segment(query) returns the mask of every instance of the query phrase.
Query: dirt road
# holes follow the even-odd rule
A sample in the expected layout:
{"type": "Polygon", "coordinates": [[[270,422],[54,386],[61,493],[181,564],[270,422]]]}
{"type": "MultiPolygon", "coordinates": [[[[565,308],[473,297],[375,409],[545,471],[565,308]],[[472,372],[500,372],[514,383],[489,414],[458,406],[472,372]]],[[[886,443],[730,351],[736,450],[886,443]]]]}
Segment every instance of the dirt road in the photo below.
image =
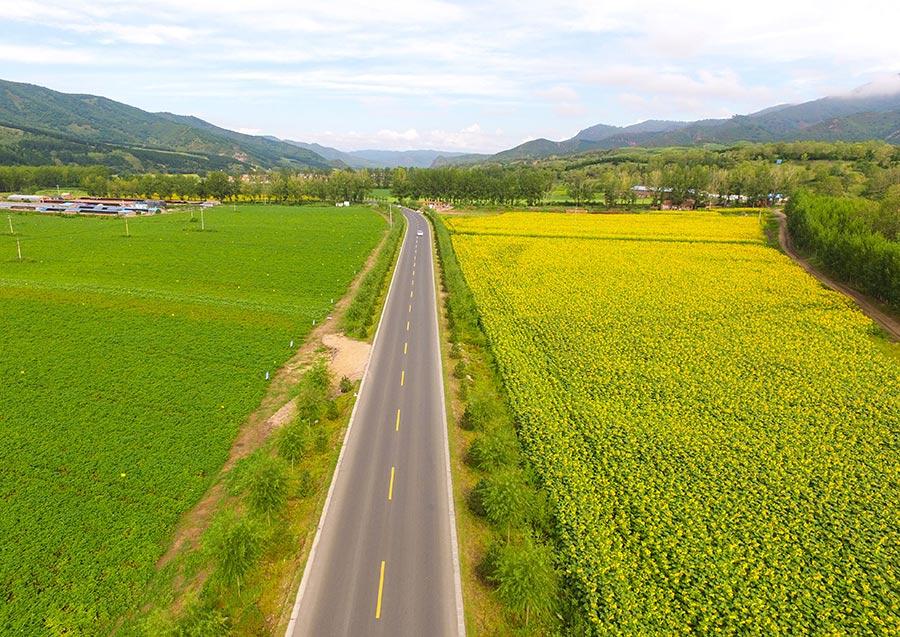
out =
{"type": "Polygon", "coordinates": [[[778,211],[775,215],[779,223],[779,242],[783,250],[806,271],[826,286],[851,298],[859,307],[862,312],[868,316],[886,331],[894,341],[900,341],[900,321],[884,311],[870,298],[856,290],[831,278],[812,266],[809,261],[800,255],[795,248],[787,229],[786,216],[778,211]]]}

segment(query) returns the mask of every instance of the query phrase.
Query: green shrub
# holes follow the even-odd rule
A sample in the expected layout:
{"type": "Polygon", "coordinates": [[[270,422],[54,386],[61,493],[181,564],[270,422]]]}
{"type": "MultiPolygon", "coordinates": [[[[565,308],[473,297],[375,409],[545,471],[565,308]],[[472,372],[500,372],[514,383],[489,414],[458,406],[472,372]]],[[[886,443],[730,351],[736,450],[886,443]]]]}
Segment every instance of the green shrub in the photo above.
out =
{"type": "Polygon", "coordinates": [[[239,593],[247,572],[253,565],[260,548],[261,542],[260,534],[254,524],[245,518],[237,518],[232,515],[223,518],[211,532],[211,552],[217,563],[216,577],[223,588],[235,587],[239,593]]]}
{"type": "Polygon", "coordinates": [[[341,393],[346,393],[350,392],[353,388],[354,384],[347,376],[343,376],[340,381],[339,388],[341,393]]]}
{"type": "Polygon", "coordinates": [[[287,473],[282,461],[275,458],[268,457],[266,462],[260,463],[254,472],[248,484],[248,495],[247,500],[252,512],[266,517],[267,522],[283,508],[287,498],[287,473]]]}
{"type": "Polygon", "coordinates": [[[497,593],[503,603],[523,617],[526,627],[533,620],[544,623],[552,621],[559,587],[558,578],[553,565],[552,554],[548,547],[535,542],[526,535],[523,539],[515,542],[508,542],[494,550],[489,566],[491,570],[490,580],[497,585],[497,593]]]}
{"type": "Polygon", "coordinates": [[[481,480],[475,488],[475,501],[477,512],[482,513],[493,524],[510,535],[513,528],[523,528],[535,514],[535,495],[526,483],[521,472],[513,469],[496,472],[481,480]]]}
{"type": "Polygon", "coordinates": [[[496,427],[476,438],[470,446],[466,458],[468,463],[472,466],[486,472],[492,471],[502,467],[508,467],[513,465],[517,462],[519,453],[518,441],[514,433],[510,428],[496,427]]]}
{"type": "Polygon", "coordinates": [[[305,421],[297,419],[282,428],[277,437],[276,444],[277,451],[280,457],[289,462],[292,469],[296,462],[300,461],[306,451],[309,439],[309,424],[305,421]]]}
{"type": "Polygon", "coordinates": [[[482,431],[501,416],[503,408],[497,396],[491,394],[483,387],[475,391],[469,392],[468,401],[460,421],[460,426],[464,429],[471,431],[482,431]]]}

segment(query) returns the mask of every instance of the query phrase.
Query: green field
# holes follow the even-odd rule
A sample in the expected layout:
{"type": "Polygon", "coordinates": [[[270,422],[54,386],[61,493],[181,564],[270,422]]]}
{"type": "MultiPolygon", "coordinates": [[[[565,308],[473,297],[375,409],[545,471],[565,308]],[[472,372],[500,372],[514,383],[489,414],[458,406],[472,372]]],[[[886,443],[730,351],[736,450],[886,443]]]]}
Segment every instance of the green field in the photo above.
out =
{"type": "Polygon", "coordinates": [[[206,490],[222,464],[242,419],[257,405],[265,390],[265,374],[283,363],[317,320],[324,319],[382,235],[387,223],[368,208],[241,206],[206,211],[206,232],[185,213],[130,219],[127,239],[122,219],[70,218],[14,214],[12,220],[25,260],[16,260],[15,237],[0,234],[0,311],[4,328],[0,337],[0,404],[0,550],[0,634],[107,634],[117,617],[130,608],[152,574],[178,518],[206,490]]]}
{"type": "Polygon", "coordinates": [[[893,347],[877,337],[871,323],[845,297],[825,289],[782,254],[766,246],[756,218],[697,213],[592,216],[525,214],[448,218],[455,250],[476,302],[514,412],[519,438],[552,504],[559,571],[572,594],[569,634],[895,634],[900,629],[898,551],[900,520],[897,435],[900,430],[900,366],[893,347]]]}

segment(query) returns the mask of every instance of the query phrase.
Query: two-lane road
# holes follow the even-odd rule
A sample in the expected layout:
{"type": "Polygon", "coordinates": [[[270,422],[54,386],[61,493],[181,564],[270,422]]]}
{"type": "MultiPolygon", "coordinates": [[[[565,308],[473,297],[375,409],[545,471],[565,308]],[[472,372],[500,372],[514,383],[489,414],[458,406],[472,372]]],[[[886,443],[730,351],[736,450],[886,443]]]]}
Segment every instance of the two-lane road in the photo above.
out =
{"type": "Polygon", "coordinates": [[[464,635],[455,526],[453,517],[443,385],[437,321],[431,227],[421,214],[404,208],[408,226],[376,336],[371,356],[295,604],[287,635],[323,637],[351,635],[419,636],[464,635]]]}

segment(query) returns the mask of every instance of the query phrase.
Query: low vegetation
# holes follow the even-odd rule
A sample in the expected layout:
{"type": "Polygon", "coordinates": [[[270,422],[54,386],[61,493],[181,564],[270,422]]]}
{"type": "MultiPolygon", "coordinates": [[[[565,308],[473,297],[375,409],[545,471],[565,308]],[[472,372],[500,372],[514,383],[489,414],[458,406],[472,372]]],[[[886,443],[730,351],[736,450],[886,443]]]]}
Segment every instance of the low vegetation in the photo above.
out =
{"type": "Polygon", "coordinates": [[[383,299],[387,292],[387,288],[406,228],[406,218],[399,213],[393,216],[395,220],[390,230],[373,266],[365,276],[351,303],[342,319],[342,328],[348,336],[364,339],[371,337],[377,324],[383,299]]]}
{"type": "MultiPolygon", "coordinates": [[[[539,214],[453,219],[452,245],[474,298],[505,389],[525,457],[547,498],[556,569],[568,594],[565,634],[799,632],[817,634],[876,634],[900,631],[894,600],[900,584],[895,566],[900,494],[891,477],[900,459],[893,443],[900,412],[897,360],[874,335],[872,324],[839,294],[824,289],[783,255],[765,245],[756,218],[696,212],[677,217],[683,241],[673,241],[665,214],[569,217],[539,214]],[[573,222],[583,230],[581,238],[571,237],[573,222]]],[[[480,504],[501,538],[523,518],[509,512],[528,499],[512,485],[527,482],[527,466],[487,472],[480,504]]],[[[518,558],[498,551],[491,572],[504,599],[519,588],[501,583],[505,573],[518,571],[518,558]]],[[[531,507],[531,537],[540,537],[537,510],[531,507]]],[[[543,567],[528,575],[532,583],[550,581],[543,567]]],[[[481,465],[482,445],[471,455],[481,465]]]]}
{"type": "Polygon", "coordinates": [[[317,359],[305,370],[297,386],[297,415],[256,451],[240,461],[223,477],[227,495],[218,503],[215,518],[200,538],[199,547],[179,556],[177,563],[158,574],[163,586],[151,587],[141,601],[142,612],[128,619],[117,634],[138,636],[177,635],[279,634],[284,631],[298,581],[340,447],[341,437],[352,409],[353,397],[351,393],[336,393],[325,359],[317,359]],[[173,592],[171,580],[182,582],[173,592]]]}
{"type": "MultiPolygon", "coordinates": [[[[206,211],[206,231],[186,213],[131,219],[128,238],[121,219],[12,214],[15,236],[0,236],[0,311],[5,321],[0,346],[0,414],[0,534],[11,539],[0,554],[0,634],[73,634],[110,632],[118,617],[134,607],[153,576],[179,517],[205,493],[224,462],[239,426],[265,393],[267,372],[274,372],[294,351],[313,326],[330,312],[381,237],[386,223],[368,208],[241,206],[206,211]],[[16,260],[16,238],[21,242],[24,260],[16,260]]],[[[259,475],[251,503],[257,517],[274,517],[281,498],[281,466],[259,475]]],[[[235,561],[255,553],[254,535],[241,530],[221,535],[235,561]]],[[[240,567],[224,571],[228,585],[246,586],[240,567]]],[[[217,624],[218,615],[202,615],[196,621],[217,624]]]]}

